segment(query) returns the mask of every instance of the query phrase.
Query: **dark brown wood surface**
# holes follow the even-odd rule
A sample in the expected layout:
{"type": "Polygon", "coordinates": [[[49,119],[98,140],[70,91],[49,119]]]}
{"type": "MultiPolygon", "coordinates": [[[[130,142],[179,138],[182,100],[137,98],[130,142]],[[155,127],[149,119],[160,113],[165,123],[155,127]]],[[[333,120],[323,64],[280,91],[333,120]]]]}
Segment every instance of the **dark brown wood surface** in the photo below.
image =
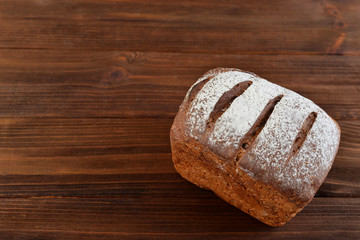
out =
{"type": "Polygon", "coordinates": [[[207,239],[360,239],[360,0],[324,0],[228,1],[210,0],[206,1],[84,0],[5,0],[0,2],[0,239],[207,239]],[[277,228],[266,226],[216,197],[212,192],[201,189],[182,179],[173,169],[169,140],[169,128],[187,89],[206,71],[219,66],[224,67],[236,67],[253,72],[271,81],[293,90],[314,101],[338,121],[342,131],[340,148],[332,169],[312,202],[285,226],[277,228]]]}

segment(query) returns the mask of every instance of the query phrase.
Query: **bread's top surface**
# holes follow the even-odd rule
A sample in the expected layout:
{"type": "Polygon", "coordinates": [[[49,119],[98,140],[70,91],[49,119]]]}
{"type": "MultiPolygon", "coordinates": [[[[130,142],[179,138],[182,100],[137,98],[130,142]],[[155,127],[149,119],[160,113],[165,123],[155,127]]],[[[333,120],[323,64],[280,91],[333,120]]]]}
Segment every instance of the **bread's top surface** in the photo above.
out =
{"type": "Polygon", "coordinates": [[[280,190],[305,201],[310,201],[327,175],[337,151],[340,138],[340,131],[336,123],[319,107],[309,100],[292,91],[269,82],[251,73],[243,72],[237,69],[215,69],[208,72],[196,82],[188,92],[178,114],[182,116],[182,121],[174,121],[181,124],[183,135],[198,142],[216,154],[224,160],[224,166],[235,162],[236,168],[240,168],[257,180],[267,183],[280,190]]]}

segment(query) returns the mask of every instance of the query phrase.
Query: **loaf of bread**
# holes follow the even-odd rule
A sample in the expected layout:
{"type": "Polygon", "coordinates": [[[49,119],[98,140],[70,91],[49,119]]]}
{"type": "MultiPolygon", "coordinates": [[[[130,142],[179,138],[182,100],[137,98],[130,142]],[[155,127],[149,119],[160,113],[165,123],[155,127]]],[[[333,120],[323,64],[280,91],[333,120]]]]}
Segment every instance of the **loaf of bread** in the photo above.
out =
{"type": "Polygon", "coordinates": [[[336,122],[323,110],[311,101],[292,91],[279,86],[259,77],[252,73],[234,69],[217,68],[208,72],[190,88],[174,120],[170,134],[172,157],[175,168],[182,177],[202,188],[209,189],[229,203],[265,223],[272,226],[281,226],[290,220],[310,202],[327,175],[333,163],[340,142],[340,129],[336,122]]]}

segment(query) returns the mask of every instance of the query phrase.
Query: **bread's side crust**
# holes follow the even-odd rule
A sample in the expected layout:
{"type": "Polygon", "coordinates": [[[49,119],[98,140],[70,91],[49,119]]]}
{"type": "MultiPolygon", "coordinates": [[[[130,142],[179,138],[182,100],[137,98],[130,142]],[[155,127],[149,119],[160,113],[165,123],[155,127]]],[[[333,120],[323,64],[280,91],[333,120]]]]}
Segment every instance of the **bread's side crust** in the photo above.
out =
{"type": "Polygon", "coordinates": [[[286,197],[269,185],[257,181],[251,178],[245,171],[239,170],[235,170],[235,162],[233,167],[224,164],[224,160],[219,158],[218,156],[202,146],[195,141],[184,142],[177,138],[175,134],[171,134],[171,138],[172,158],[176,169],[181,176],[187,180],[197,185],[202,188],[209,189],[221,198],[231,204],[268,225],[273,226],[279,226],[283,225],[296,215],[308,203],[295,202],[291,202],[286,197]]]}

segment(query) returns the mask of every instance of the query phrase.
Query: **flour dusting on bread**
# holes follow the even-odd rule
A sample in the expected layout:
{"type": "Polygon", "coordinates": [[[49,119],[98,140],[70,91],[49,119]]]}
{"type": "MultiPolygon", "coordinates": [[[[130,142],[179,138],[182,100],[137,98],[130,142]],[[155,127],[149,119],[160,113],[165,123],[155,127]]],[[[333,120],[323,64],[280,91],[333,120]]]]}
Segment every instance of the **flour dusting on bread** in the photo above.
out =
{"type": "Polygon", "coordinates": [[[223,199],[247,213],[272,226],[279,226],[284,224],[309,203],[324,180],[330,169],[335,157],[340,141],[340,130],[336,122],[323,110],[311,101],[292,91],[272,83],[251,73],[232,68],[217,68],[208,72],[197,81],[189,90],[175,118],[170,134],[172,153],[175,168],[183,177],[201,187],[212,190],[223,199]]]}
{"type": "Polygon", "coordinates": [[[239,143],[242,138],[250,129],[268,102],[276,96],[283,95],[264,127],[250,148],[246,153],[243,161],[238,162],[238,167],[249,172],[257,179],[276,186],[283,191],[293,191],[300,197],[306,199],[308,192],[315,194],[314,189],[318,187],[322,180],[312,177],[320,172],[324,174],[331,166],[339,140],[339,131],[336,125],[325,112],[311,101],[292,91],[279,86],[250,73],[243,72],[237,69],[225,69],[225,71],[211,71],[198,80],[194,85],[212,75],[211,80],[204,85],[189,107],[187,114],[186,126],[190,137],[199,141],[225,160],[225,164],[232,164],[234,156],[240,147],[239,143]],[[204,140],[203,136],[206,130],[206,123],[219,98],[237,84],[246,81],[252,81],[251,85],[244,93],[237,97],[216,122],[213,130],[204,140]],[[299,152],[288,161],[286,160],[290,153],[290,149],[306,117],[312,112],[316,112],[318,116],[299,152]],[[263,174],[255,174],[259,171],[263,174]]]}

